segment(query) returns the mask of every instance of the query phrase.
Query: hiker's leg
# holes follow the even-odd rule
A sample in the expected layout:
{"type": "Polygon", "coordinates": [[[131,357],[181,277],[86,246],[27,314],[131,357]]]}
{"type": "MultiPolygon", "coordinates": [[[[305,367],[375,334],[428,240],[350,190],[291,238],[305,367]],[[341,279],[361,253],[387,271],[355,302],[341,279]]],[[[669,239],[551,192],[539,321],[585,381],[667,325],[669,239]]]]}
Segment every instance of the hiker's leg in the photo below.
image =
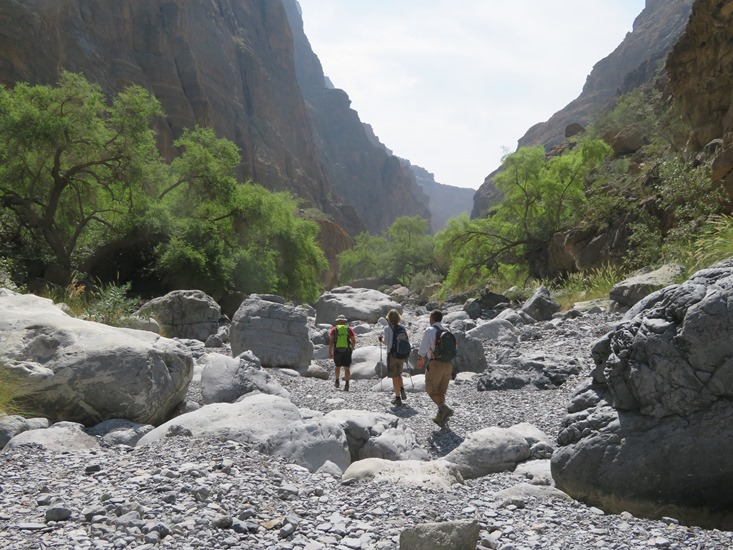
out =
{"type": "Polygon", "coordinates": [[[347,383],[349,382],[350,378],[350,368],[349,366],[345,366],[344,369],[344,378],[347,383]]]}
{"type": "Polygon", "coordinates": [[[335,384],[334,382],[335,387],[339,387],[340,379],[340,370],[341,370],[339,366],[336,366],[335,369],[335,384]]]}
{"type": "Polygon", "coordinates": [[[400,389],[402,386],[402,377],[401,375],[399,376],[392,377],[393,388],[395,394],[398,398],[400,395],[400,389]]]}

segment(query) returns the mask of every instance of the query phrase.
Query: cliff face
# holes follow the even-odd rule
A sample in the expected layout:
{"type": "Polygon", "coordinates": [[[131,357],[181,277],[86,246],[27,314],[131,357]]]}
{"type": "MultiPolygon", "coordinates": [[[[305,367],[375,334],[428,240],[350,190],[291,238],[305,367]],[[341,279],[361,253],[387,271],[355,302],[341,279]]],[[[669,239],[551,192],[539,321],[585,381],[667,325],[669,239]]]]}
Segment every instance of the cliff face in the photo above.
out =
{"type": "Polygon", "coordinates": [[[314,53],[304,32],[299,6],[296,0],[283,0],[293,30],[295,49],[297,77],[308,107],[314,130],[316,147],[323,160],[323,168],[340,200],[353,207],[369,231],[378,234],[388,228],[398,216],[417,215],[429,219],[431,214],[426,199],[419,189],[410,170],[402,166],[398,158],[391,154],[361,122],[357,112],[350,108],[351,102],[346,92],[328,85],[320,62],[314,53]]]}
{"type": "MultiPolygon", "coordinates": [[[[366,139],[356,113],[349,108],[346,93],[326,88],[316,55],[295,48],[289,19],[282,0],[118,0],[107,2],[95,0],[10,0],[0,3],[0,83],[10,85],[20,80],[35,84],[55,84],[61,69],[81,73],[111,94],[132,83],[143,85],[159,99],[168,117],[158,128],[163,152],[170,152],[171,143],[186,127],[207,126],[239,145],[243,161],[237,173],[241,180],[251,179],[273,190],[287,190],[328,214],[353,234],[366,228],[377,232],[401,214],[429,215],[426,205],[410,194],[415,182],[400,169],[398,161],[386,154],[362,149],[366,139]],[[296,52],[302,74],[320,74],[320,85],[302,86],[309,94],[305,100],[296,75],[296,52]],[[399,213],[394,204],[407,204],[399,213]],[[339,196],[349,203],[342,206],[339,196]]],[[[298,45],[307,44],[301,24],[296,29],[298,45]]],[[[295,1],[288,1],[288,9],[295,9],[295,1]]]]}
{"type": "Polygon", "coordinates": [[[239,144],[243,160],[239,176],[253,179],[274,190],[288,189],[316,206],[324,206],[329,187],[314,146],[303,100],[294,77],[295,71],[290,29],[281,2],[224,0],[180,1],[161,0],[100,2],[93,0],[24,0],[3,2],[0,7],[0,82],[7,84],[20,81],[55,84],[60,69],[83,73],[88,79],[101,85],[105,92],[112,93],[133,82],[147,87],[161,102],[168,117],[160,130],[163,147],[167,149],[183,128],[198,125],[214,127],[218,134],[239,144]]]}
{"type": "MultiPolygon", "coordinates": [[[[613,52],[594,66],[579,97],[556,113],[547,121],[532,126],[518,142],[518,147],[542,144],[549,150],[564,141],[566,128],[572,124],[587,125],[598,112],[606,106],[611,99],[619,93],[624,93],[652,80],[663,64],[672,47],[685,29],[694,0],[647,0],[644,9],[634,22],[633,29],[613,52]]],[[[483,217],[499,197],[492,181],[492,175],[488,176],[474,198],[472,217],[483,217]]]]}
{"type": "Polygon", "coordinates": [[[669,76],[669,84],[685,118],[689,121],[693,130],[689,137],[688,146],[693,150],[699,150],[715,139],[722,139],[722,151],[716,158],[713,167],[713,179],[722,182],[733,196],[733,97],[730,92],[733,87],[733,74],[730,70],[733,62],[733,2],[720,0],[696,0],[685,33],[675,45],[667,60],[666,69],[669,76]]]}

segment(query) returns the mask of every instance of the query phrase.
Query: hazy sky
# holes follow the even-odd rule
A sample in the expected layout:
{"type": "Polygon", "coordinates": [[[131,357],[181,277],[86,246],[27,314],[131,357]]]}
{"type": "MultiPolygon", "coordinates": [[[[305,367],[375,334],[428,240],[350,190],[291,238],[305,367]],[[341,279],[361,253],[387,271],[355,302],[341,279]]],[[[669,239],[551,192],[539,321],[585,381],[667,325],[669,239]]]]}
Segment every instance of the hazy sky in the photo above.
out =
{"type": "Polygon", "coordinates": [[[645,6],[642,0],[386,0],[300,0],[307,37],[333,84],[347,92],[362,121],[371,124],[380,140],[396,154],[432,172],[440,183],[477,188],[488,174],[499,166],[503,155],[516,149],[517,141],[529,127],[548,118],[578,96],[593,65],[612,52],[632,28],[633,21],[645,6]]]}

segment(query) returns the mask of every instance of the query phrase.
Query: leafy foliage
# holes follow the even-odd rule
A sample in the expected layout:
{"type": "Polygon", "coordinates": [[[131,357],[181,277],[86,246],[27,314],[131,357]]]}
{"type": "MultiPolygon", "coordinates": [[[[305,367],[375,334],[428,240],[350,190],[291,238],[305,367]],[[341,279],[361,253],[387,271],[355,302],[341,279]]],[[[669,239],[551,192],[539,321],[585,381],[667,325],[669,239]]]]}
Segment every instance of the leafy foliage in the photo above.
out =
{"type": "Polygon", "coordinates": [[[587,176],[610,154],[610,147],[600,140],[583,140],[573,149],[559,156],[547,159],[541,146],[524,148],[504,158],[503,169],[495,178],[495,184],[504,195],[503,200],[483,219],[469,220],[465,216],[450,220],[446,229],[435,237],[438,255],[443,258],[453,257],[446,281],[450,287],[459,287],[473,281],[486,281],[503,270],[509,269],[516,276],[518,270],[529,267],[528,255],[546,246],[553,233],[578,221],[582,214],[585,201],[584,187],[587,176]]]}
{"type": "Polygon", "coordinates": [[[703,227],[698,236],[694,241],[694,250],[695,268],[704,268],[724,259],[733,258],[733,217],[726,215],[720,215],[711,218],[703,227]]]}
{"type": "Polygon", "coordinates": [[[434,266],[433,238],[429,233],[428,221],[418,216],[404,216],[395,220],[384,236],[374,236],[364,232],[355,238],[355,247],[339,254],[339,279],[345,281],[367,277],[380,277],[399,280],[406,284],[418,273],[430,270],[434,266]]]}
{"type": "Polygon", "coordinates": [[[159,104],[142,87],[132,86],[119,94],[108,107],[101,91],[78,74],[62,73],[59,87],[31,86],[19,82],[12,91],[0,86],[0,205],[6,210],[2,216],[4,234],[20,241],[25,249],[55,261],[70,270],[79,249],[98,245],[115,232],[119,219],[135,211],[147,182],[145,164],[157,158],[153,133],[149,128],[151,121],[162,113],[159,104]]]}
{"type": "Polygon", "coordinates": [[[236,145],[215,135],[211,129],[198,127],[184,131],[174,144],[179,152],[169,164],[161,160],[150,123],[163,114],[157,100],[141,87],[129,86],[107,104],[99,88],[74,73],[63,73],[58,87],[17,85],[11,90],[0,87],[0,219],[1,254],[8,257],[41,259],[45,264],[56,262],[70,274],[99,249],[142,234],[156,245],[146,267],[169,288],[198,288],[218,297],[229,291],[254,292],[276,292],[288,297],[312,300],[318,295],[320,275],[326,267],[325,257],[317,245],[318,225],[297,215],[298,203],[287,193],[272,193],[253,183],[241,184],[232,176],[241,159],[236,145]]]}

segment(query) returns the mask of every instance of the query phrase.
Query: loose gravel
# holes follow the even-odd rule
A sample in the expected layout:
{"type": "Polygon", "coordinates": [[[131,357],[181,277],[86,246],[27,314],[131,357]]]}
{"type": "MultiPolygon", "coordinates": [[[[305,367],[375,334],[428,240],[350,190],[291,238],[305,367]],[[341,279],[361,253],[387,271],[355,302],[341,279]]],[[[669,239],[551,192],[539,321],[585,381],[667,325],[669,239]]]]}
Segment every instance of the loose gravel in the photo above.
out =
{"type": "MultiPolygon", "coordinates": [[[[504,497],[499,492],[529,481],[512,473],[493,474],[443,490],[361,482],[348,485],[327,474],[311,474],[305,469],[259,453],[248,445],[224,440],[171,437],[159,444],[138,448],[119,446],[84,452],[55,453],[30,446],[0,452],[0,549],[177,549],[358,550],[399,548],[399,535],[405,527],[426,522],[453,520],[477,520],[482,528],[478,549],[524,550],[529,549],[713,549],[733,547],[733,533],[680,525],[671,517],[659,522],[637,518],[628,514],[610,515],[580,502],[556,498],[504,497]]],[[[375,381],[355,380],[349,392],[333,388],[333,380],[294,377],[273,371],[297,406],[325,412],[341,408],[390,411],[416,433],[418,441],[435,459],[448,453],[472,432],[490,426],[508,427],[521,422],[530,422],[555,439],[574,387],[585,380],[591,368],[589,345],[608,330],[614,316],[590,315],[573,320],[535,325],[524,340],[512,346],[485,344],[489,362],[508,350],[558,352],[581,360],[585,371],[556,390],[512,390],[480,392],[472,382],[453,383],[447,400],[456,411],[447,428],[439,429],[431,420],[436,408],[424,393],[413,393],[407,378],[408,398],[402,408],[391,408],[389,393],[371,391],[375,381]]]]}

